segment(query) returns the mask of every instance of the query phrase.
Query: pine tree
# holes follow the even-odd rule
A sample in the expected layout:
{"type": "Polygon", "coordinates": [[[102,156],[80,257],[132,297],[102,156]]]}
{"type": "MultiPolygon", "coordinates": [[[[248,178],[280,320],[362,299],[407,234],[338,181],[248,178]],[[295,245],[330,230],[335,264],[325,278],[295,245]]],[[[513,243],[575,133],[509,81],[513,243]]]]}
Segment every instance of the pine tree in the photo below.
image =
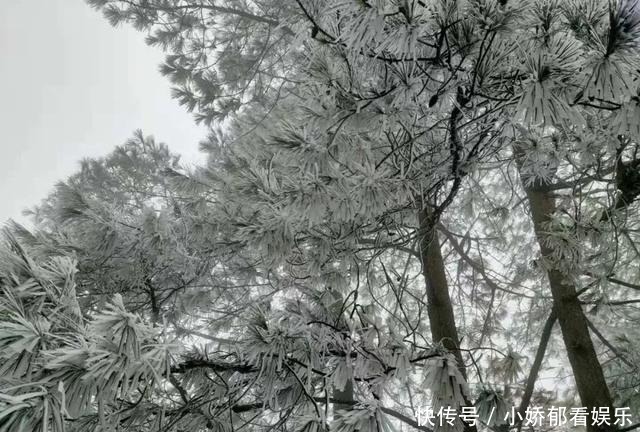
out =
{"type": "MultiPolygon", "coordinates": [[[[149,42],[168,50],[164,71],[176,87],[176,97],[202,121],[221,125],[202,146],[210,154],[207,165],[186,173],[165,149],[140,135],[105,161],[87,162],[82,172],[60,187],[41,208],[36,233],[15,226],[9,233],[0,272],[3,288],[0,321],[7,332],[0,354],[8,366],[0,394],[0,432],[63,424],[74,430],[234,430],[240,428],[314,430],[388,430],[401,424],[429,432],[415,420],[420,405],[478,407],[482,427],[505,431],[506,404],[517,405],[520,413],[540,400],[589,408],[639,407],[637,311],[633,308],[640,275],[637,245],[638,89],[640,6],[637,1],[468,0],[464,1],[241,1],[91,0],[114,24],[127,21],[149,32],[149,42]],[[575,382],[564,382],[561,396],[535,382],[567,357],[575,382]],[[52,262],[65,262],[61,270],[49,271],[52,262]],[[559,321],[561,341],[554,336],[554,322],[559,321]]],[[[617,426],[589,425],[588,430],[616,430],[617,426]]],[[[451,429],[476,430],[458,421],[451,429]]]]}

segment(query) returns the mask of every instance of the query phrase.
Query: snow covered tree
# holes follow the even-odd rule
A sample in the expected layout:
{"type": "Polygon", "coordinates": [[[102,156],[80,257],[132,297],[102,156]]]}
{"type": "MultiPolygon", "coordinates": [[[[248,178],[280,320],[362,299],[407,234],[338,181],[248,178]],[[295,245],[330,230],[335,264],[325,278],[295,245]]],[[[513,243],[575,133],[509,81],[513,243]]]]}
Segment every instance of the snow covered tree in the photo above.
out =
{"type": "MultiPolygon", "coordinates": [[[[522,414],[536,401],[597,409],[640,408],[637,298],[640,275],[637,228],[640,116],[639,71],[640,5],[637,1],[407,0],[299,0],[288,2],[218,0],[91,0],[114,24],[127,21],[149,32],[149,41],[169,51],[163,71],[172,79],[177,99],[209,125],[224,120],[202,147],[211,155],[206,166],[187,173],[165,149],[140,135],[105,160],[90,162],[41,207],[36,233],[13,227],[2,261],[2,325],[8,330],[0,356],[10,365],[1,389],[0,432],[62,424],[76,430],[320,430],[388,430],[402,426],[430,432],[416,421],[419,406],[479,408],[481,427],[457,421],[438,430],[508,430],[504,420],[509,403],[522,414]],[[553,372],[567,358],[574,379],[536,389],[538,375],[553,372]],[[556,320],[562,337],[552,334],[556,320]]],[[[629,430],[629,425],[589,424],[587,431],[629,430]]]]}

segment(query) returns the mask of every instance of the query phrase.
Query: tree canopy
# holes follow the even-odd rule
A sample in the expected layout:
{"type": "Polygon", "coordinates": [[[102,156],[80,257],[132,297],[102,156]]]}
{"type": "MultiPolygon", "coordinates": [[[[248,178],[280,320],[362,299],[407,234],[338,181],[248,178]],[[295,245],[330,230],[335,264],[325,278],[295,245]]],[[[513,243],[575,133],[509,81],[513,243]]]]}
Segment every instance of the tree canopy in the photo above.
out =
{"type": "Polygon", "coordinates": [[[205,165],[187,170],[167,146],[140,132],[105,158],[88,160],[33,211],[34,229],[8,223],[0,256],[0,431],[327,431],[441,431],[576,430],[567,418],[585,408],[585,431],[628,431],[640,426],[640,268],[638,198],[640,194],[640,3],[636,0],[329,0],[88,0],[114,24],[132,24],[168,53],[160,71],[169,77],[176,99],[212,130],[200,148],[209,155],[205,165]],[[459,416],[445,424],[423,423],[425,407],[477,414],[477,421],[459,416]],[[567,407],[565,424],[531,423],[534,408],[567,407]]]}

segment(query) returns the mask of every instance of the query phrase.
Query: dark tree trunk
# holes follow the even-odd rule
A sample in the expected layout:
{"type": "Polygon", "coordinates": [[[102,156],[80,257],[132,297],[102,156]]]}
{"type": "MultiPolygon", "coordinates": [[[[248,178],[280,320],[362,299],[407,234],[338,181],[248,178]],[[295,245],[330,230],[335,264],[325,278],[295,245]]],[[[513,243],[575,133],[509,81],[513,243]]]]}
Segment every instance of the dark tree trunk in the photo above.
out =
{"type": "MultiPolygon", "coordinates": [[[[553,328],[557,320],[557,313],[553,308],[545,323],[540,340],[526,385],[518,411],[519,414],[523,419],[526,418],[526,411],[529,406],[535,386],[536,381],[543,362],[548,344],[551,338],[553,328]]],[[[518,422],[518,432],[522,429],[522,422],[518,422]]]]}
{"type": "MultiPolygon", "coordinates": [[[[453,353],[458,364],[458,369],[466,381],[467,375],[460,349],[460,343],[446,275],[444,262],[441,252],[438,234],[435,228],[435,221],[426,207],[419,212],[420,251],[420,257],[425,284],[428,304],[428,314],[433,343],[440,342],[447,350],[453,353]]],[[[464,432],[477,432],[477,427],[465,424],[464,432]]],[[[465,394],[465,405],[470,406],[473,405],[465,394]]]]}
{"type": "Polygon", "coordinates": [[[421,235],[420,250],[420,255],[428,302],[428,313],[433,343],[442,343],[445,348],[454,354],[458,363],[458,367],[463,376],[467,378],[465,369],[460,350],[460,345],[446,274],[437,231],[433,227],[426,209],[420,212],[419,218],[421,235]]]}
{"type": "Polygon", "coordinates": [[[333,389],[333,398],[335,401],[333,405],[334,415],[337,411],[342,410],[352,410],[355,403],[354,394],[353,381],[349,380],[345,385],[344,389],[340,390],[336,388],[333,389]]]}
{"type": "MultiPolygon", "coordinates": [[[[582,405],[588,407],[589,413],[595,407],[608,407],[613,413],[613,405],[609,390],[590,335],[586,318],[579,300],[576,288],[555,266],[547,266],[547,273],[555,308],[569,359],[582,405]]],[[[547,224],[556,210],[555,200],[551,192],[544,190],[543,185],[527,182],[527,178],[522,175],[521,169],[522,165],[521,150],[515,150],[522,183],[526,193],[536,236],[543,258],[551,257],[554,251],[546,241],[547,233],[547,224]]],[[[614,426],[601,425],[603,426],[588,426],[587,430],[591,432],[600,432],[616,430],[614,426]]]]}

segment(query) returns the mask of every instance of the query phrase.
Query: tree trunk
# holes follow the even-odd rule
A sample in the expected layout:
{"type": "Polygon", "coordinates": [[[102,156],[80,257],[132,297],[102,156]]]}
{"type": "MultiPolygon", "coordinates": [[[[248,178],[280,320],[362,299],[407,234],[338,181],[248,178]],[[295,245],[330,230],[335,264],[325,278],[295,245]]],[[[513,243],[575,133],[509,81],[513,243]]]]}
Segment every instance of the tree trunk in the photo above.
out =
{"type": "Polygon", "coordinates": [[[439,237],[435,228],[427,225],[432,225],[426,208],[419,213],[420,232],[422,236],[420,244],[420,256],[423,274],[425,281],[428,304],[428,313],[433,343],[442,343],[445,348],[454,354],[460,371],[466,380],[466,371],[461,355],[459,338],[455,321],[443,259],[440,248],[439,237]]]}
{"type": "Polygon", "coordinates": [[[355,403],[354,394],[353,381],[349,380],[345,385],[344,389],[341,390],[334,387],[333,392],[333,398],[335,401],[333,405],[334,412],[334,416],[337,411],[343,410],[347,411],[352,410],[355,403]]]}
{"type": "MultiPolygon", "coordinates": [[[[333,414],[335,419],[337,411],[349,411],[353,410],[355,404],[354,385],[353,379],[349,379],[345,384],[343,390],[333,386],[332,390],[333,406],[333,414]]],[[[348,334],[348,326],[346,322],[347,316],[346,312],[341,310],[344,301],[340,295],[340,302],[339,300],[340,310],[336,313],[342,313],[337,320],[336,325],[342,331],[348,334]]],[[[345,359],[346,363],[350,361],[348,355],[345,359]]]]}
{"type": "MultiPolygon", "coordinates": [[[[433,343],[440,342],[447,350],[452,352],[457,362],[458,369],[466,381],[467,375],[460,349],[460,343],[447,281],[444,262],[441,252],[439,240],[434,221],[427,206],[418,213],[420,240],[420,257],[426,289],[428,314],[433,343]]],[[[477,427],[464,424],[464,432],[477,432],[477,427]]],[[[468,400],[467,395],[464,395],[466,407],[474,405],[468,400]]]]}
{"type": "MultiPolygon", "coordinates": [[[[547,273],[555,308],[569,359],[582,405],[588,407],[589,414],[593,408],[606,407],[613,413],[613,404],[595,348],[591,339],[586,318],[579,300],[576,288],[572,282],[568,281],[558,269],[547,265],[547,273]]],[[[527,179],[522,173],[522,151],[516,148],[515,152],[522,183],[526,193],[536,236],[543,258],[547,258],[553,255],[553,248],[546,242],[547,230],[547,224],[556,210],[556,204],[551,192],[545,190],[534,183],[527,187],[527,179]]],[[[603,425],[601,426],[588,426],[587,430],[591,432],[600,432],[617,430],[614,426],[603,425]]]]}
{"type": "MultiPolygon", "coordinates": [[[[551,338],[553,328],[557,320],[557,314],[554,307],[548,317],[543,328],[538,348],[536,352],[529,376],[527,380],[524,392],[518,410],[519,415],[524,419],[526,418],[526,410],[528,409],[533,393],[539,372],[542,366],[548,344],[551,338]]],[[[523,422],[518,420],[518,432],[522,430],[523,422]]]]}

